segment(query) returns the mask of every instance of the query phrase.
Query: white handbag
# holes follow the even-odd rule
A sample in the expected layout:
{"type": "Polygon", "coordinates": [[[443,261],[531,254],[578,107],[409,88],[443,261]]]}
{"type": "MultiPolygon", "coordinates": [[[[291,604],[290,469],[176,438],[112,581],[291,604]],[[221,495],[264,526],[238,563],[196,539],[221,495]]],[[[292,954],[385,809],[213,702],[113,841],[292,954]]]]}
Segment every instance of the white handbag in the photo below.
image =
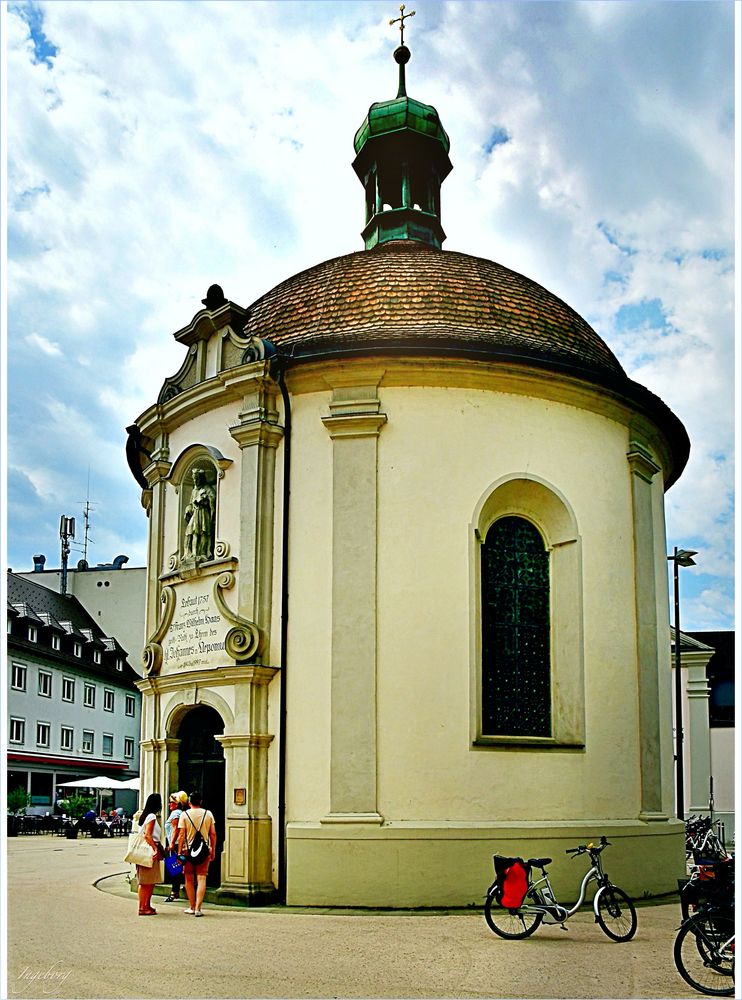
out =
{"type": "Polygon", "coordinates": [[[124,858],[125,862],[138,865],[145,867],[153,867],[155,856],[151,847],[147,842],[141,833],[130,833],[127,852],[124,858]]]}

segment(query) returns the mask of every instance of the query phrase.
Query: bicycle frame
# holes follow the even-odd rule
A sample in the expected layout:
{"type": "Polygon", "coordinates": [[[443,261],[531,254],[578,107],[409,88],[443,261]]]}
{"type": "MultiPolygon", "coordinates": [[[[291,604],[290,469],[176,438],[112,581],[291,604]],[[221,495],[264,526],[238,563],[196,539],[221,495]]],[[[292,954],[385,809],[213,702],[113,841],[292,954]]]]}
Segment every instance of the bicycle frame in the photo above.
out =
{"type": "Polygon", "coordinates": [[[534,890],[544,896],[543,888],[549,891],[543,904],[525,903],[519,908],[523,913],[541,913],[545,924],[562,924],[576,913],[584,903],[587,892],[587,888],[591,881],[596,881],[599,887],[593,899],[593,908],[596,918],[598,914],[598,902],[603,890],[610,884],[603,870],[600,854],[591,857],[592,865],[583,878],[580,888],[578,899],[571,908],[559,903],[554,894],[548,875],[544,868],[542,877],[530,884],[529,893],[534,890]]]}

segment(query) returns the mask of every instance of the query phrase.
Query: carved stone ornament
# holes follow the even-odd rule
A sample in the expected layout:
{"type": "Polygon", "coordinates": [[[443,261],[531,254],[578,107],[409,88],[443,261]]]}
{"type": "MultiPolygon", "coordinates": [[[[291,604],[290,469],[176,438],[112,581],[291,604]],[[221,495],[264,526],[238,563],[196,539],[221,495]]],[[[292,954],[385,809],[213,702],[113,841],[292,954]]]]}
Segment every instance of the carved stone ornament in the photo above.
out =
{"type": "Polygon", "coordinates": [[[228,655],[238,661],[246,661],[255,654],[259,646],[260,636],[259,630],[256,624],[244,618],[229,608],[225,601],[223,592],[232,589],[235,583],[235,574],[229,571],[218,575],[214,583],[213,594],[216,605],[223,617],[234,625],[228,632],[225,639],[225,649],[228,655]]]}
{"type": "Polygon", "coordinates": [[[223,540],[219,540],[215,543],[214,550],[214,559],[217,560],[228,559],[230,552],[230,544],[223,540]]]}
{"type": "Polygon", "coordinates": [[[172,621],[176,603],[176,595],[172,586],[165,586],[162,590],[160,600],[162,606],[159,623],[149,639],[142,652],[142,660],[145,676],[151,676],[159,673],[162,665],[163,657],[163,652],[161,643],[172,621]]]}
{"type": "Polygon", "coordinates": [[[254,336],[249,339],[248,345],[243,352],[241,360],[241,364],[248,364],[264,360],[275,355],[276,351],[274,346],[270,342],[254,336]]]}

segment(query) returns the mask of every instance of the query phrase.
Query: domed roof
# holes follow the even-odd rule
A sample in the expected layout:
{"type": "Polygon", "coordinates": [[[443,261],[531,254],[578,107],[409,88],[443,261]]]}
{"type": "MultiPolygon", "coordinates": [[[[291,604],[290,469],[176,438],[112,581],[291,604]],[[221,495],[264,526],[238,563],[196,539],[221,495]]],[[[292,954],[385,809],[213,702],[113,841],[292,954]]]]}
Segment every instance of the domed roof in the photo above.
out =
{"type": "Polygon", "coordinates": [[[330,259],[283,281],[248,307],[243,335],[269,341],[294,364],[316,359],[389,354],[466,357],[491,362],[513,362],[588,382],[608,391],[662,428],[674,456],[665,487],[674,483],[687,462],[690,444],[684,425],[661,399],[626,375],[614,354],[592,327],[564,302],[537,283],[493,261],[458,252],[441,250],[417,240],[390,240],[373,248],[330,259]]]}
{"type": "Polygon", "coordinates": [[[405,348],[432,353],[454,351],[468,354],[517,357],[544,365],[621,377],[625,375],[617,359],[597,333],[573,309],[537,283],[495,262],[458,252],[440,250],[415,240],[397,240],[366,250],[327,260],[278,284],[249,308],[244,335],[261,337],[295,357],[340,352],[362,353],[405,348]]]}

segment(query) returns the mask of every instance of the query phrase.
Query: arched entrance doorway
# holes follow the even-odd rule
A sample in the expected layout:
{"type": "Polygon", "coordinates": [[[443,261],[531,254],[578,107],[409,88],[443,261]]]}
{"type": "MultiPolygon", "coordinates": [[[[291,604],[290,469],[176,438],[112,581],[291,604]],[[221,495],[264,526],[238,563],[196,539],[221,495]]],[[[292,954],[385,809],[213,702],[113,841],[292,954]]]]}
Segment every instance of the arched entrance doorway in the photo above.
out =
{"type": "Polygon", "coordinates": [[[178,787],[188,792],[199,789],[203,796],[203,805],[213,813],[217,832],[216,859],[210,866],[206,885],[217,886],[221,883],[221,855],[225,830],[225,762],[223,748],[215,736],[224,733],[224,723],[219,714],[211,707],[201,705],[190,710],[182,720],[177,734],[180,741],[178,764],[178,787]]]}

